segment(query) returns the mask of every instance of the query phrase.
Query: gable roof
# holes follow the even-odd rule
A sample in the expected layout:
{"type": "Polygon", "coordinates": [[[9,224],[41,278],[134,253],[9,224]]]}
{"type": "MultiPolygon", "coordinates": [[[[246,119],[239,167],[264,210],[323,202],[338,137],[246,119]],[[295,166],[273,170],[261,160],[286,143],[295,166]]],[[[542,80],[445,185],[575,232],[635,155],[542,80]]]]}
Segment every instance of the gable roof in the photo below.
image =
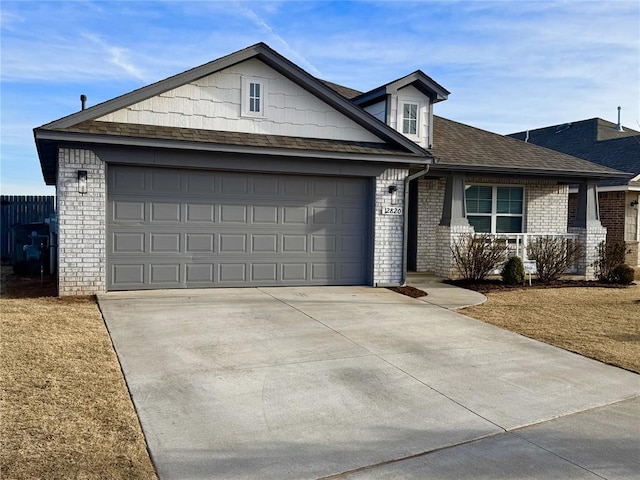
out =
{"type": "MultiPolygon", "coordinates": [[[[531,144],[525,144],[509,137],[493,133],[433,115],[434,141],[431,151],[436,157],[436,164],[432,166],[432,170],[458,170],[506,174],[551,175],[556,177],[581,178],[621,178],[621,172],[585,161],[581,159],[531,144]]],[[[357,91],[329,82],[325,82],[339,93],[345,92],[348,99],[363,99],[367,94],[358,95],[357,91]]]]}
{"type": "Polygon", "coordinates": [[[361,106],[366,106],[386,98],[386,95],[395,94],[401,89],[411,85],[432,99],[434,103],[448,99],[450,92],[443,87],[430,77],[418,69],[417,71],[376,88],[370,91],[351,98],[354,103],[361,106]]]}
{"type": "MultiPolygon", "coordinates": [[[[617,131],[617,124],[598,118],[585,120],[531,130],[528,133],[528,143],[539,145],[607,167],[633,174],[634,177],[640,175],[640,132],[624,127],[622,131],[617,131]]],[[[600,182],[602,186],[618,186],[630,184],[629,179],[600,182]]],[[[527,131],[512,134],[508,136],[522,140],[527,139],[527,131]]]]}
{"type": "MultiPolygon", "coordinates": [[[[297,84],[391,146],[398,153],[414,155],[414,163],[428,163],[432,157],[430,153],[398,132],[379,121],[328,86],[279,54],[262,42],[247,48],[155,83],[144,87],[33,129],[45,181],[50,184],[55,182],[57,154],[56,142],[62,140],[89,141],[95,142],[100,140],[95,133],[91,137],[87,137],[86,132],[71,128],[85,122],[90,121],[160,94],[250,59],[256,58],[297,84]]],[[[191,148],[189,142],[173,146],[173,148],[191,148]]],[[[153,137],[157,140],[167,140],[164,138],[153,137]]]]}

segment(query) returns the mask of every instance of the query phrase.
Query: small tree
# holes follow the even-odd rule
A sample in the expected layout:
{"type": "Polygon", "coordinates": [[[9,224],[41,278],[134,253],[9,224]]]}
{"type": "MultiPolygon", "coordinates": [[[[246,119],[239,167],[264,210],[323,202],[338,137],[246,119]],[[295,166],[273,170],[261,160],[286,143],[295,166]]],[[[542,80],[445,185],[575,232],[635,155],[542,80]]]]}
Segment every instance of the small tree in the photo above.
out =
{"type": "Polygon", "coordinates": [[[455,264],[458,270],[464,279],[476,281],[483,280],[493,271],[499,268],[505,260],[508,246],[504,240],[494,239],[490,234],[468,234],[462,236],[455,240],[451,248],[455,264]]]}
{"type": "Polygon", "coordinates": [[[596,276],[601,281],[610,283],[614,281],[614,270],[617,266],[625,263],[625,256],[628,252],[625,243],[616,243],[612,242],[608,243],[603,241],[598,245],[597,250],[598,258],[593,264],[596,276]]]}
{"type": "Polygon", "coordinates": [[[512,285],[523,284],[525,281],[525,271],[523,261],[519,258],[521,257],[513,256],[508,259],[503,268],[501,274],[503,282],[507,285],[512,285]]]}
{"type": "Polygon", "coordinates": [[[584,250],[581,244],[565,238],[549,236],[544,236],[535,239],[530,243],[528,251],[528,257],[536,261],[537,274],[540,281],[544,283],[549,283],[558,280],[561,275],[565,273],[568,268],[575,263],[582,254],[584,250]]]}

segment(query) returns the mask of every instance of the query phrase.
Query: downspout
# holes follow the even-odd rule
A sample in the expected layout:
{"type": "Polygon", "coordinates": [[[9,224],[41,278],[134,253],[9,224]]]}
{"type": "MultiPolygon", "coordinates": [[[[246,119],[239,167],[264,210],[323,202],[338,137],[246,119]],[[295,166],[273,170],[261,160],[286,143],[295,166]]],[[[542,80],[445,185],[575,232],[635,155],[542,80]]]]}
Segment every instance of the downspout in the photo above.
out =
{"type": "Polygon", "coordinates": [[[408,254],[407,250],[408,244],[408,239],[409,203],[409,183],[413,180],[426,175],[429,171],[431,165],[426,165],[426,168],[412,175],[406,177],[404,183],[404,209],[403,213],[404,217],[403,246],[403,261],[401,285],[406,285],[407,269],[407,260],[408,254]]]}

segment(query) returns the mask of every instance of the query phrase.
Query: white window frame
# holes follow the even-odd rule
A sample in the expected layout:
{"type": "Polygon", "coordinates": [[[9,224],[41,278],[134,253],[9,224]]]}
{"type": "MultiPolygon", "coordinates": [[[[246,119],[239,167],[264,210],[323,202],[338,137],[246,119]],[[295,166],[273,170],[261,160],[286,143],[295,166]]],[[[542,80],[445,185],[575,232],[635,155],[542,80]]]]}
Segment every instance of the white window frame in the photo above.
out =
{"type": "Polygon", "coordinates": [[[519,217],[522,219],[521,224],[521,232],[502,232],[499,234],[511,234],[526,233],[526,189],[524,185],[510,184],[492,184],[472,183],[465,186],[465,192],[470,187],[478,186],[479,187],[491,187],[492,191],[492,202],[491,213],[471,213],[467,212],[466,195],[464,204],[466,217],[473,216],[491,217],[491,231],[486,233],[496,234],[497,220],[498,217],[519,217]],[[522,214],[515,214],[497,213],[497,189],[501,187],[516,188],[522,189],[522,214]]]}
{"type": "Polygon", "coordinates": [[[263,78],[253,77],[244,77],[243,75],[242,80],[241,105],[241,115],[244,116],[256,118],[262,118],[266,116],[268,87],[267,80],[263,78]],[[258,98],[260,103],[260,111],[250,111],[251,98],[250,94],[251,84],[256,84],[260,86],[260,94],[258,98]]]}
{"type": "Polygon", "coordinates": [[[411,138],[419,138],[421,129],[420,128],[421,106],[422,108],[421,102],[411,99],[400,99],[399,102],[398,116],[398,120],[399,126],[398,131],[404,135],[411,138]],[[404,114],[404,110],[406,105],[416,105],[416,133],[404,133],[404,123],[405,119],[404,114]]]}

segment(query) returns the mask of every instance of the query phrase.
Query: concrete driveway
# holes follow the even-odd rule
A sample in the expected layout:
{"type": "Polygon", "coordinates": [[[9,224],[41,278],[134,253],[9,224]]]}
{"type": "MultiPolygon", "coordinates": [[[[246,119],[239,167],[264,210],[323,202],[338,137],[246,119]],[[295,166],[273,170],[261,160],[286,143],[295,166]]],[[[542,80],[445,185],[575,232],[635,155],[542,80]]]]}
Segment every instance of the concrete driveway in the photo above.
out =
{"type": "Polygon", "coordinates": [[[442,308],[385,290],[362,287],[303,287],[107,293],[99,301],[161,479],[310,479],[537,478],[638,478],[640,470],[640,376],[513,334],[442,308]]]}

